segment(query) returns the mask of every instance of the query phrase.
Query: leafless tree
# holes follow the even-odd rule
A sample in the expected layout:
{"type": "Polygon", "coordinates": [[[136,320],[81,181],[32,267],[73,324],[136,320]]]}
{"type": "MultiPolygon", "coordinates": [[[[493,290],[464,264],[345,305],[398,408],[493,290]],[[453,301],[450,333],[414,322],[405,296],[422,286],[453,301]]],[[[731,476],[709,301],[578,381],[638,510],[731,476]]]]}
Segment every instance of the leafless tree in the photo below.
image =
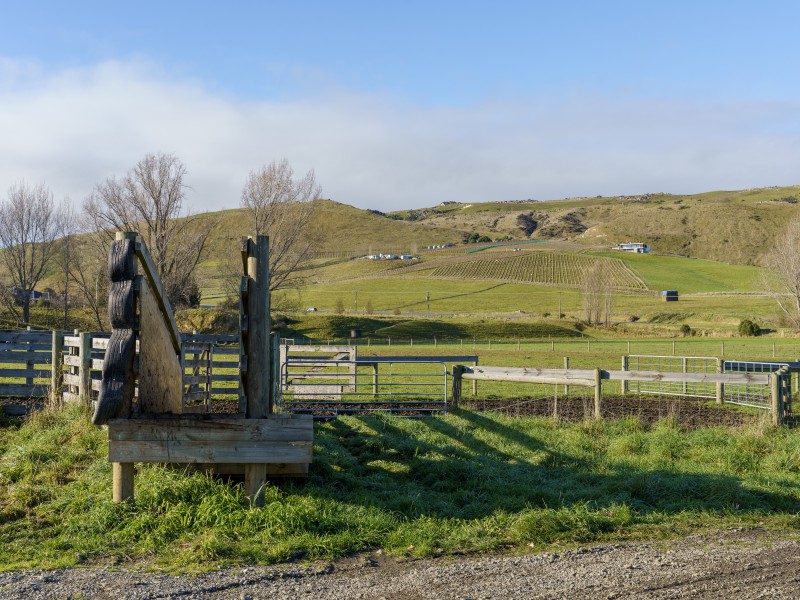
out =
{"type": "Polygon", "coordinates": [[[57,248],[56,241],[62,230],[62,211],[60,206],[55,203],[52,192],[45,184],[28,185],[24,181],[9,188],[7,199],[0,203],[0,243],[4,249],[2,259],[21,298],[23,323],[29,323],[31,296],[33,291],[42,278],[57,248]]]}
{"type": "Polygon", "coordinates": [[[187,188],[184,181],[187,171],[182,162],[172,154],[148,154],[122,178],[112,177],[97,185],[84,203],[84,211],[91,221],[93,230],[104,234],[100,239],[106,244],[111,241],[114,231],[123,230],[137,231],[145,241],[171,302],[175,304],[188,304],[192,293],[197,291],[196,270],[202,258],[211,230],[217,221],[189,216],[182,211],[187,188]]]}
{"type": "Polygon", "coordinates": [[[307,227],[313,212],[313,200],[318,199],[322,191],[316,182],[314,171],[310,170],[304,177],[296,179],[292,168],[285,158],[278,162],[274,161],[250,173],[241,194],[241,206],[245,208],[250,219],[252,231],[257,235],[268,235],[270,239],[270,289],[274,290],[297,285],[302,280],[297,268],[307,260],[314,246],[314,239],[307,227]]]}
{"type": "Polygon", "coordinates": [[[761,282],[766,292],[770,294],[776,301],[781,315],[795,330],[800,330],[800,217],[789,222],[783,233],[777,238],[774,246],[764,259],[769,270],[762,273],[761,282]]]}
{"type": "Polygon", "coordinates": [[[611,315],[613,307],[613,287],[608,273],[603,262],[599,261],[585,273],[583,286],[585,315],[587,323],[609,326],[611,322],[611,315]]]}

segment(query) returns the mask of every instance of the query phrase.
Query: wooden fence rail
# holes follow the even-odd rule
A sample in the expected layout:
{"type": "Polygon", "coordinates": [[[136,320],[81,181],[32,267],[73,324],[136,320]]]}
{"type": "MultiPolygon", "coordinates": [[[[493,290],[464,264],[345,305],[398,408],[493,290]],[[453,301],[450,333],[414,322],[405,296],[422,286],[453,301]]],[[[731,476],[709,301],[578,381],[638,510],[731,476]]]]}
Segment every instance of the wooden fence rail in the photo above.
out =
{"type": "Polygon", "coordinates": [[[548,369],[501,367],[478,367],[457,365],[452,368],[452,406],[458,406],[462,396],[462,380],[483,380],[505,382],[515,382],[535,384],[574,385],[594,388],[594,418],[602,418],[603,381],[611,380],[624,381],[663,381],[738,384],[765,385],[771,386],[771,411],[773,424],[779,425],[783,422],[791,399],[788,395],[790,373],[786,368],[774,373],[692,373],[649,371],[611,371],[599,369],[548,369]]]}

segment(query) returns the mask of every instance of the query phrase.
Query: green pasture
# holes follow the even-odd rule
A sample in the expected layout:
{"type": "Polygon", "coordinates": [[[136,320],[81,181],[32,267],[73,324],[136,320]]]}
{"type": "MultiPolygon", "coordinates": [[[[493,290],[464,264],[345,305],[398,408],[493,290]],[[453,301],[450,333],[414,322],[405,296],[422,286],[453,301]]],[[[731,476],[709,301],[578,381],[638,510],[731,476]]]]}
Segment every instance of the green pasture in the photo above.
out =
{"type": "MultiPolygon", "coordinates": [[[[559,316],[559,307],[565,316],[575,319],[582,319],[584,315],[584,295],[581,289],[472,280],[466,281],[425,278],[391,278],[385,277],[307,286],[293,293],[303,308],[312,307],[329,312],[335,311],[340,303],[347,313],[366,314],[368,310],[392,314],[426,314],[506,316],[559,316]]],[[[663,313],[682,313],[683,317],[676,319],[698,326],[709,324],[737,325],[744,317],[772,322],[776,317],[776,303],[766,296],[728,293],[696,295],[683,295],[678,302],[664,303],[658,295],[618,291],[614,293],[612,313],[614,321],[627,321],[633,317],[645,322],[651,319],[661,322],[663,313]]]]}
{"type": "Polygon", "coordinates": [[[676,289],[683,294],[713,292],[747,292],[760,291],[759,273],[762,269],[752,266],[730,264],[707,260],[649,254],[639,254],[609,251],[595,254],[599,256],[619,258],[644,281],[650,290],[659,291],[676,289]]]}
{"type": "Polygon", "coordinates": [[[0,569],[53,569],[71,566],[138,566],[170,571],[336,557],[378,549],[395,556],[436,556],[483,552],[562,551],[584,543],[664,538],[727,527],[780,529],[790,535],[800,529],[800,438],[796,430],[751,426],[734,430],[717,427],[684,432],[667,419],[648,426],[634,418],[568,423],[539,418],[512,418],[466,410],[422,420],[383,416],[341,418],[315,426],[314,461],[306,484],[278,483],[267,485],[265,507],[253,507],[244,496],[241,483],[154,465],[137,465],[136,499],[119,505],[111,502],[111,466],[106,459],[106,432],[88,424],[88,416],[73,408],[40,414],[27,422],[7,421],[0,425],[0,569]]]}

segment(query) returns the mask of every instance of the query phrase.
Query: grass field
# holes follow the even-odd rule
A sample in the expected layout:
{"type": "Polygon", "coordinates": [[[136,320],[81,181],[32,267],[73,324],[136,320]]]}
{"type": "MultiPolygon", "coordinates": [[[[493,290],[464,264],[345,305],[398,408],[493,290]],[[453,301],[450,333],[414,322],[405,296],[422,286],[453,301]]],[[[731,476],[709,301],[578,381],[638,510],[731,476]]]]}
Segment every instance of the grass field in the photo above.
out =
{"type": "Polygon", "coordinates": [[[571,424],[536,418],[511,418],[469,411],[422,420],[383,417],[342,418],[316,427],[314,463],[307,484],[269,485],[264,508],[252,507],[243,496],[241,485],[149,464],[138,468],[136,499],[120,506],[111,503],[111,467],[106,461],[106,433],[89,425],[86,416],[74,410],[43,414],[23,425],[4,423],[0,435],[0,568],[54,568],[79,565],[146,565],[169,570],[340,556],[358,551],[380,549],[398,556],[429,556],[491,551],[529,552],[535,549],[563,550],[586,542],[660,538],[723,526],[800,529],[800,438],[795,431],[757,427],[735,430],[715,428],[686,432],[665,421],[647,427],[634,419],[571,424]]]}

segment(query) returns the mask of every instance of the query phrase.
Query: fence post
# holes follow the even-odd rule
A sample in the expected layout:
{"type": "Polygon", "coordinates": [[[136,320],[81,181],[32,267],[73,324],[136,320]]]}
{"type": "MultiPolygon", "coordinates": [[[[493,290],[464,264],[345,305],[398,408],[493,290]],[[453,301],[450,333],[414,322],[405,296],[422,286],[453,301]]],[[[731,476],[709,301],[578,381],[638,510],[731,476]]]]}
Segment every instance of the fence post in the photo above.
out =
{"type": "Polygon", "coordinates": [[[349,349],[349,357],[350,363],[349,367],[351,388],[353,392],[357,392],[357,346],[354,346],[349,349]]]}
{"type": "MultiPolygon", "coordinates": [[[[564,369],[567,370],[569,369],[569,357],[564,357],[564,369]]],[[[564,384],[564,394],[566,398],[569,394],[569,385],[564,384]]]]}
{"type": "Polygon", "coordinates": [[[379,384],[378,371],[379,367],[377,362],[372,363],[373,375],[373,396],[377,397],[378,393],[379,384]]]}
{"type": "MultiPolygon", "coordinates": [[[[621,361],[621,371],[629,371],[629,355],[623,355],[621,361]]],[[[620,383],[621,393],[623,395],[629,392],[629,385],[627,380],[623,379],[620,383]]]]}
{"type": "MultiPolygon", "coordinates": [[[[724,404],[724,383],[718,382],[716,385],[716,404],[724,404]]],[[[724,360],[721,358],[717,358],[717,373],[722,374],[724,371],[724,360]]]]}
{"type": "MultiPolygon", "coordinates": [[[[473,379],[472,391],[473,397],[477,397],[478,389],[478,383],[476,378],[474,381],[473,379]]],[[[478,365],[478,360],[474,361],[474,366],[477,367],[478,365]]]]}
{"type": "Polygon", "coordinates": [[[454,365],[452,371],[452,383],[451,404],[453,408],[457,408],[460,402],[461,397],[463,365],[454,365]]]}
{"type": "MultiPolygon", "coordinates": [[[[682,357],[682,372],[687,374],[688,370],[688,357],[682,357]]],[[[688,391],[688,382],[684,380],[682,384],[682,392],[685,396],[688,391]]]]}
{"type": "Polygon", "coordinates": [[[63,332],[54,330],[52,333],[51,365],[52,369],[50,402],[52,406],[57,406],[61,404],[63,399],[62,394],[63,370],[63,346],[64,336],[63,332]]]}
{"type": "Polygon", "coordinates": [[[594,415],[595,419],[600,419],[602,416],[602,373],[601,369],[597,368],[595,370],[594,411],[594,415]]]}
{"type": "Polygon", "coordinates": [[[79,355],[80,359],[79,376],[79,388],[78,392],[81,402],[87,406],[90,406],[91,400],[91,360],[92,334],[87,332],[81,332],[79,335],[79,355]]]}
{"type": "Polygon", "coordinates": [[[771,385],[771,405],[772,421],[773,425],[777,426],[781,425],[782,419],[781,411],[780,384],[780,376],[778,372],[770,373],[771,385]]]}
{"type": "MultiPolygon", "coordinates": [[[[31,344],[31,339],[28,335],[25,343],[27,346],[27,352],[30,356],[33,351],[31,344]]],[[[33,370],[35,365],[33,359],[26,360],[26,370],[31,371],[33,370]]],[[[34,382],[34,377],[26,377],[25,383],[29,386],[33,386],[34,382]]],[[[27,325],[27,331],[28,333],[32,332],[32,327],[27,325]]]]}

